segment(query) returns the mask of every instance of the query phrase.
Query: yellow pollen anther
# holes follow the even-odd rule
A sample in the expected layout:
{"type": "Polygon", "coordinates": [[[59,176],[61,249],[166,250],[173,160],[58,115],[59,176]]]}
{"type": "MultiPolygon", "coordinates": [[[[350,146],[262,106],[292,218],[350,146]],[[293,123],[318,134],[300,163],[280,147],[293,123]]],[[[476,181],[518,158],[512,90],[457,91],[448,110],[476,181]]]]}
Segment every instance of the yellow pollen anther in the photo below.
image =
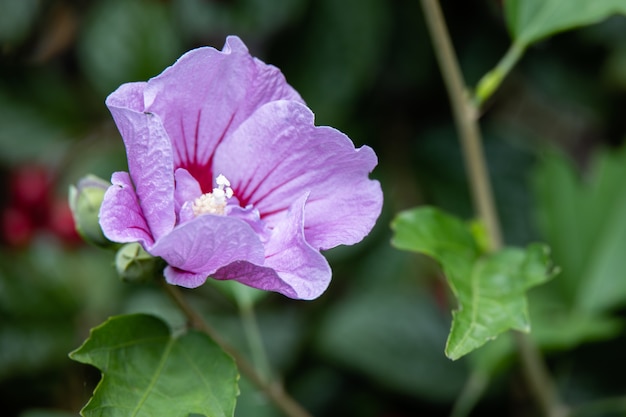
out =
{"type": "Polygon", "coordinates": [[[209,193],[204,194],[194,200],[192,204],[193,214],[197,216],[204,214],[212,214],[221,215],[225,214],[225,210],[227,205],[227,200],[233,196],[233,191],[228,180],[224,175],[220,174],[216,179],[217,188],[215,188],[209,193]]]}

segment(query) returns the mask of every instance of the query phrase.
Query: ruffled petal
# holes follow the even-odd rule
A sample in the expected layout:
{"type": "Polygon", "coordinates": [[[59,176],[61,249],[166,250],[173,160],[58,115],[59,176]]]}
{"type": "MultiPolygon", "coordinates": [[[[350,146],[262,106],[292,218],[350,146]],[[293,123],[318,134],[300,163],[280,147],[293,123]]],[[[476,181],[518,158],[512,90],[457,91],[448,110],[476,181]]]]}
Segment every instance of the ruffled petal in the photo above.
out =
{"type": "Polygon", "coordinates": [[[257,265],[243,261],[239,261],[230,264],[218,270],[213,276],[217,280],[235,280],[251,287],[263,290],[276,292],[295,299],[301,298],[295,290],[288,284],[280,278],[276,271],[270,268],[257,265]]]}
{"type": "Polygon", "coordinates": [[[209,192],[213,177],[211,160],[214,150],[223,139],[263,103],[279,99],[302,100],[297,92],[287,84],[281,72],[276,68],[251,57],[245,45],[238,37],[229,36],[222,51],[207,47],[199,48],[186,53],[172,66],[148,82],[145,92],[145,110],[158,114],[165,123],[165,128],[175,147],[175,166],[186,168],[201,184],[204,192],[209,192]]]}
{"type": "Polygon", "coordinates": [[[112,184],[106,192],[100,210],[100,225],[104,234],[109,240],[120,243],[139,242],[147,249],[154,243],[153,239],[134,190],[129,174],[125,172],[117,172],[112,175],[112,184]]]}
{"type": "Polygon", "coordinates": [[[283,222],[288,208],[298,196],[309,193],[306,210],[305,234],[308,242],[316,248],[327,249],[342,244],[355,244],[371,231],[381,211],[383,198],[379,181],[369,180],[368,175],[377,164],[377,158],[372,149],[366,146],[357,149],[346,135],[330,127],[315,127],[313,114],[305,105],[291,101],[275,101],[261,107],[217,148],[215,158],[215,169],[225,175],[230,181],[237,197],[243,205],[251,204],[261,212],[261,218],[271,225],[283,222]]]}
{"type": "Polygon", "coordinates": [[[149,226],[152,235],[156,241],[173,229],[176,221],[174,194],[173,160],[171,145],[160,119],[156,114],[143,112],[143,101],[141,97],[141,90],[145,87],[145,83],[124,84],[107,98],[106,103],[111,112],[124,141],[126,149],[130,175],[145,218],[149,226]]]}
{"type": "Polygon", "coordinates": [[[188,287],[193,287],[201,284],[207,276],[212,274],[220,268],[233,262],[245,260],[254,263],[263,263],[264,255],[264,248],[254,230],[243,221],[239,219],[213,215],[202,215],[188,222],[178,226],[170,233],[156,242],[149,252],[153,255],[163,258],[171,267],[186,272],[185,274],[170,269],[168,280],[173,284],[188,287]],[[203,275],[204,279],[200,280],[196,277],[203,275]]]}
{"type": "Polygon", "coordinates": [[[269,240],[265,246],[265,265],[253,265],[247,262],[231,264],[219,270],[213,275],[217,279],[233,279],[250,286],[264,290],[275,291],[292,298],[310,300],[319,297],[327,288],[331,279],[331,270],[325,257],[307,243],[304,236],[304,213],[307,196],[305,195],[295,201],[288,211],[283,221],[276,225],[269,240]]]}
{"type": "Polygon", "coordinates": [[[244,208],[234,205],[227,208],[227,216],[240,219],[246,222],[255,232],[263,244],[269,239],[269,237],[271,232],[266,223],[260,219],[259,211],[251,206],[244,208]]]}
{"type": "Polygon", "coordinates": [[[166,280],[169,284],[176,285],[187,288],[195,288],[200,286],[206,282],[207,278],[207,274],[201,273],[196,273],[182,270],[168,265],[164,270],[164,276],[166,280]]]}
{"type": "Polygon", "coordinates": [[[185,203],[194,200],[202,195],[202,191],[199,184],[193,176],[186,170],[182,168],[180,168],[175,171],[175,195],[176,211],[178,212],[185,203]]]}

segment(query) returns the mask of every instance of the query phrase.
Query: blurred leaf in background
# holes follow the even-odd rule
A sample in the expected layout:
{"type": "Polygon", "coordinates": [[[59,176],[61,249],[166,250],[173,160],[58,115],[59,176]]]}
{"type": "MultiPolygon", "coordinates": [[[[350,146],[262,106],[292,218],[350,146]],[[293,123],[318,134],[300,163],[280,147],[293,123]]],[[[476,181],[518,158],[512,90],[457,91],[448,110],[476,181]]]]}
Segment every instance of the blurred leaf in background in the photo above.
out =
{"type": "Polygon", "coordinates": [[[245,38],[249,36],[259,40],[270,36],[286,26],[301,18],[307,7],[307,0],[242,0],[235,2],[221,1],[179,0],[172,3],[172,9],[178,21],[178,28],[188,40],[195,42],[199,39],[205,39],[208,33],[218,35],[223,39],[227,34],[235,33],[245,38]]]}
{"type": "MultiPolygon", "coordinates": [[[[562,268],[562,276],[537,295],[542,302],[536,308],[543,308],[547,314],[543,321],[559,329],[579,329],[578,337],[569,338],[572,344],[582,343],[587,336],[591,339],[614,336],[622,327],[609,313],[626,305],[626,281],[623,277],[626,266],[623,250],[626,246],[626,190],[622,184],[626,174],[626,152],[622,149],[616,152],[602,151],[595,155],[585,173],[579,175],[567,157],[555,152],[548,153],[542,160],[534,174],[534,187],[537,198],[537,215],[541,229],[552,246],[555,260],[562,268]],[[570,315],[570,326],[564,326],[562,320],[570,315]]],[[[550,338],[553,344],[560,342],[554,336],[561,334],[557,332],[550,338]]]]}
{"type": "Polygon", "coordinates": [[[164,3],[147,0],[112,0],[98,2],[85,17],[78,45],[79,56],[84,74],[103,97],[113,91],[123,83],[131,81],[144,81],[160,73],[166,67],[172,64],[184,50],[168,5],[164,3]]]}
{"type": "Polygon", "coordinates": [[[35,23],[42,4],[42,0],[26,0],[17,2],[9,0],[0,0],[0,43],[4,45],[9,45],[18,43],[24,40],[29,34],[35,23]]]}
{"type": "Polygon", "coordinates": [[[466,363],[462,361],[453,363],[444,357],[443,351],[450,324],[450,315],[442,296],[442,288],[435,274],[435,281],[426,285],[437,271],[431,263],[416,262],[411,255],[393,249],[385,241],[371,249],[370,254],[354,271],[353,283],[333,306],[324,311],[315,349],[332,364],[356,372],[358,381],[365,377],[369,384],[440,405],[452,401],[459,393],[467,375],[466,363]]]}
{"type": "Polygon", "coordinates": [[[336,126],[349,117],[359,95],[371,87],[378,69],[382,65],[391,22],[390,17],[390,4],[383,0],[347,0],[341,1],[319,0],[314,2],[305,22],[305,31],[298,30],[295,37],[287,42],[291,50],[289,60],[283,69],[291,76],[287,79],[301,94],[316,114],[316,122],[320,124],[336,126]]]}
{"type": "Polygon", "coordinates": [[[581,26],[597,23],[614,14],[621,13],[626,15],[626,4],[620,0],[599,0],[592,2],[581,0],[573,0],[565,2],[558,0],[510,0],[505,3],[506,20],[513,39],[523,45],[527,45],[558,32],[581,26]]]}

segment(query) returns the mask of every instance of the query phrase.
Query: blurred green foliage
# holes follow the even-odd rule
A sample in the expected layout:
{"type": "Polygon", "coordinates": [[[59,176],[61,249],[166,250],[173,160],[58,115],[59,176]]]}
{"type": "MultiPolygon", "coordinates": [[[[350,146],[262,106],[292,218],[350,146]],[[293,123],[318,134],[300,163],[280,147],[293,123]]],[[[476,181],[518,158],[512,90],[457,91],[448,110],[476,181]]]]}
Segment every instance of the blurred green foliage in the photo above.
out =
{"type": "MultiPolygon", "coordinates": [[[[240,34],[254,55],[281,68],[316,114],[318,124],[330,124],[346,132],[357,143],[373,146],[380,158],[375,174],[385,191],[385,210],[374,232],[360,245],[328,252],[334,275],[329,291],[316,301],[304,303],[269,294],[257,302],[257,316],[272,365],[284,379],[287,389],[316,415],[377,416],[448,415],[480,354],[452,363],[443,354],[454,302],[441,283],[441,271],[429,259],[391,249],[389,223],[397,211],[424,204],[436,205],[463,218],[471,218],[471,204],[447,98],[435,64],[417,1],[247,0],[0,0],[0,172],[7,191],[11,188],[11,172],[28,164],[45,166],[54,173],[48,185],[56,198],[65,199],[68,186],[89,172],[104,178],[126,166],[122,143],[103,102],[106,95],[123,82],[143,80],[157,74],[188,49],[205,44],[221,48],[226,34],[240,34]]],[[[600,24],[549,38],[531,47],[488,104],[481,119],[487,155],[507,243],[523,245],[545,239],[563,272],[544,288],[529,292],[533,328],[566,400],[573,404],[626,391],[623,362],[625,297],[623,181],[624,152],[620,150],[626,130],[626,17],[614,17],[600,24]]],[[[0,257],[0,404],[3,416],[73,416],[86,403],[100,376],[97,370],[70,362],[66,355],[87,337],[89,329],[112,315],[128,312],[150,312],[177,326],[183,318],[157,288],[124,283],[115,276],[112,253],[66,241],[50,228],[39,228],[23,245],[10,245],[4,219],[0,257]]],[[[506,52],[509,42],[501,2],[493,0],[447,1],[442,3],[467,81],[474,85],[506,52]]],[[[518,415],[533,415],[519,384],[515,358],[498,352],[502,359],[492,370],[486,394],[472,415],[509,415],[512,408],[518,415]]],[[[208,285],[186,294],[231,342],[247,350],[236,303],[221,289],[208,285]]],[[[277,416],[269,402],[244,380],[236,416],[277,416]]],[[[8,191],[1,200],[3,210],[14,203],[8,191]]]]}

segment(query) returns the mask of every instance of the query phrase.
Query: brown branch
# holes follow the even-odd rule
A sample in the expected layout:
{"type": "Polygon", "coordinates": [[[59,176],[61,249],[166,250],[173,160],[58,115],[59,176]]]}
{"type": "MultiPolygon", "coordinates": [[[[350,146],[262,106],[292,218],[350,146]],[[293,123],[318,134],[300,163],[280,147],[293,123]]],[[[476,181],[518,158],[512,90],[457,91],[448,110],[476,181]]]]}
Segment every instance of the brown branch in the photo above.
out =
{"type": "MultiPolygon", "coordinates": [[[[421,0],[422,6],[435,51],[451,103],[455,122],[461,142],[472,193],[475,209],[488,231],[491,250],[496,251],[503,247],[500,227],[483,151],[481,135],[477,117],[478,111],[468,92],[461,71],[438,0],[421,0]]],[[[543,413],[547,417],[562,417],[567,415],[567,409],[561,402],[539,350],[527,334],[514,332],[515,339],[522,362],[522,366],[527,384],[543,413]]]]}
{"type": "Polygon", "coordinates": [[[267,395],[270,400],[288,417],[313,417],[310,413],[304,409],[301,405],[285,392],[281,384],[277,382],[266,382],[245,357],[223,339],[208,323],[208,322],[187,303],[178,287],[166,283],[161,281],[164,289],[174,302],[181,310],[184,314],[192,327],[206,334],[234,359],[240,372],[267,395]]]}

